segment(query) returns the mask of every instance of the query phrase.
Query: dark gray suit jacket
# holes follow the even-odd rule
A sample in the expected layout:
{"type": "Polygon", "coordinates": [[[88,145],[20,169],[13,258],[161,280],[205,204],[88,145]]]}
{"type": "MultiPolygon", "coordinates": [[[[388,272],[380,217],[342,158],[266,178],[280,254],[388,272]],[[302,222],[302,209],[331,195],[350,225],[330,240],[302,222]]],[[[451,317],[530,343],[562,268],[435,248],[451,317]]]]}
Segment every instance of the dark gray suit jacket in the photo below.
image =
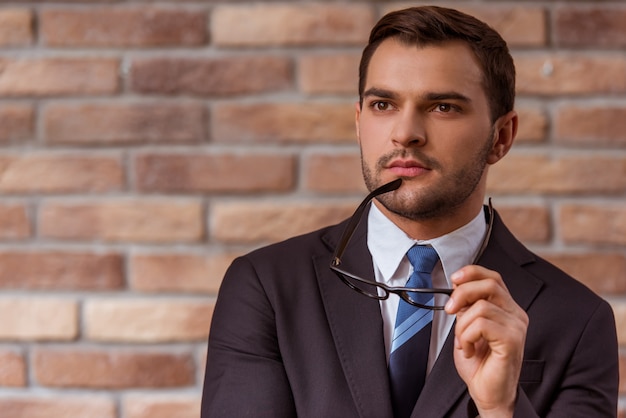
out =
{"type": "MultiPolygon", "coordinates": [[[[392,414],[379,302],[361,295],[347,287],[329,268],[330,258],[345,225],[340,224],[257,250],[234,261],[224,278],[215,309],[211,327],[202,403],[202,418],[230,417],[391,418],[392,414]]],[[[530,319],[519,387],[516,417],[585,418],[615,417],[617,408],[618,370],[617,338],[613,314],[609,305],[578,282],[529,251],[513,237],[496,213],[492,236],[479,264],[499,272],[517,303],[526,310],[530,319]]],[[[456,372],[453,359],[453,338],[448,338],[415,407],[412,418],[474,418],[473,406],[466,387],[456,372]]],[[[362,222],[352,239],[342,265],[347,270],[373,279],[373,266],[366,244],[366,222],[362,222]]]]}

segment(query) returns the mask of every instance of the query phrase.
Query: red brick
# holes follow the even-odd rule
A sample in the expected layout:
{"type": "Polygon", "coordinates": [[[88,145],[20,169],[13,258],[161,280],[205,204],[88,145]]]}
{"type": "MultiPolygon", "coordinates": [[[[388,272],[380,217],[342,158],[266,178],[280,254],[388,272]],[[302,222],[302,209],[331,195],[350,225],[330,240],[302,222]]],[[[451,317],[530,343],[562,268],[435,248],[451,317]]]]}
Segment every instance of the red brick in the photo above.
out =
{"type": "Polygon", "coordinates": [[[190,11],[144,6],[140,7],[121,7],[111,8],[93,7],[81,10],[65,9],[43,10],[40,14],[40,31],[45,45],[66,47],[87,46],[95,47],[162,46],[195,46],[204,44],[206,40],[207,17],[204,11],[190,11]]]}
{"type": "Polygon", "coordinates": [[[621,146],[626,145],[626,107],[612,106],[600,106],[587,104],[583,105],[574,105],[562,106],[558,108],[555,120],[555,139],[559,142],[566,144],[579,144],[621,146]]]}
{"type": "Polygon", "coordinates": [[[33,29],[33,15],[31,10],[25,9],[4,9],[0,11],[0,46],[24,46],[32,44],[34,38],[33,29]]]}
{"type": "Polygon", "coordinates": [[[0,240],[11,240],[24,239],[30,237],[32,233],[28,210],[24,205],[16,204],[0,204],[0,240]]]}
{"type": "Polygon", "coordinates": [[[129,279],[131,288],[138,291],[147,292],[169,292],[216,293],[227,268],[237,254],[226,253],[208,254],[186,254],[156,253],[154,254],[135,254],[130,258],[129,273],[129,279]]]}
{"type": "Polygon", "coordinates": [[[51,340],[62,341],[72,341],[78,334],[78,315],[77,302],[70,300],[39,297],[21,297],[17,298],[13,296],[0,299],[0,317],[12,319],[0,322],[0,340],[27,341],[47,341],[51,340]]]}
{"type": "Polygon", "coordinates": [[[34,134],[35,117],[33,107],[28,105],[14,104],[5,104],[0,107],[0,143],[14,142],[27,140],[33,138],[34,134]]]}
{"type": "Polygon", "coordinates": [[[132,90],[142,93],[177,94],[190,94],[204,96],[223,96],[285,90],[293,85],[292,65],[290,59],[271,56],[234,56],[219,58],[157,58],[137,59],[133,60],[130,74],[132,90]]]}
{"type": "Polygon", "coordinates": [[[89,395],[70,395],[72,396],[58,395],[41,396],[35,395],[21,395],[19,396],[8,396],[0,397],[0,409],[3,417],[12,418],[50,418],[54,417],[63,418],[117,418],[116,407],[114,401],[109,397],[89,395]]]}
{"type": "MultiPolygon", "coordinates": [[[[0,386],[9,387],[22,387],[26,386],[27,379],[26,374],[26,362],[24,357],[22,354],[12,350],[4,349],[0,351],[0,386]]],[[[0,400],[0,410],[2,410],[1,402],[0,400]]]]}
{"type": "Polygon", "coordinates": [[[617,94],[626,92],[626,57],[618,54],[610,54],[568,53],[564,52],[551,54],[526,52],[515,54],[517,77],[517,92],[521,95],[540,95],[544,96],[582,94],[590,95],[598,93],[617,94]]]}
{"type": "Polygon", "coordinates": [[[118,60],[109,58],[18,58],[12,59],[0,58],[0,97],[33,96],[43,97],[65,95],[109,95],[118,91],[118,60]]]}
{"type": "Polygon", "coordinates": [[[348,192],[365,193],[367,190],[364,184],[361,167],[361,161],[359,151],[351,153],[341,153],[333,152],[332,154],[322,153],[310,154],[305,161],[304,171],[305,188],[318,192],[343,193],[348,192]]]}
{"type": "Polygon", "coordinates": [[[358,69],[360,58],[360,54],[353,53],[349,54],[343,53],[319,53],[315,54],[309,54],[300,58],[298,66],[298,78],[300,81],[300,87],[303,92],[314,94],[351,94],[356,95],[358,92],[358,69]]]}
{"type": "Polygon", "coordinates": [[[487,184],[490,191],[496,193],[515,193],[586,194],[595,193],[614,194],[623,193],[626,189],[626,159],[622,157],[598,156],[591,155],[554,157],[536,154],[531,155],[513,154],[491,167],[487,184]]]}
{"type": "Polygon", "coordinates": [[[120,159],[115,157],[99,157],[84,155],[66,155],[30,153],[22,156],[0,155],[0,191],[4,193],[61,193],[84,192],[104,192],[122,189],[124,180],[124,174],[120,159]]]}
{"type": "Polygon", "coordinates": [[[161,395],[157,396],[151,395],[129,395],[124,399],[123,408],[126,418],[196,418],[200,416],[200,400],[199,396],[172,395],[166,396],[161,395]]]}
{"type": "Polygon", "coordinates": [[[568,47],[622,47],[626,46],[626,9],[623,4],[618,7],[589,5],[560,7],[556,8],[554,29],[556,45],[568,47]]]}
{"type": "Polygon", "coordinates": [[[211,26],[213,43],[218,46],[260,46],[281,45],[285,46],[302,45],[360,45],[364,44],[375,21],[372,8],[368,5],[348,4],[285,4],[220,5],[215,8],[212,14],[211,26]]]}
{"type": "Polygon", "coordinates": [[[190,386],[195,384],[196,369],[192,356],[188,354],[132,350],[110,350],[112,351],[81,349],[37,348],[34,353],[32,365],[36,381],[43,386],[66,388],[70,387],[100,389],[151,388],[170,388],[190,386]]]}
{"type": "Polygon", "coordinates": [[[144,343],[167,342],[196,341],[206,341],[213,309],[213,303],[190,299],[126,299],[122,300],[116,299],[97,299],[89,300],[84,303],[83,318],[86,338],[96,341],[113,342],[139,342],[144,343]]]}
{"type": "Polygon", "coordinates": [[[295,184],[295,158],[291,155],[283,155],[251,153],[227,153],[222,152],[210,154],[143,154],[138,156],[135,163],[136,171],[135,176],[137,180],[139,190],[146,191],[181,192],[250,192],[273,191],[287,191],[293,188],[295,184]]]}
{"type": "Polygon", "coordinates": [[[113,253],[94,253],[59,251],[47,251],[42,249],[34,251],[12,251],[6,250],[0,253],[0,289],[62,290],[117,290],[124,287],[124,266],[122,254],[113,253]]]}
{"type": "Polygon", "coordinates": [[[218,142],[298,142],[302,143],[317,142],[328,142],[355,141],[354,110],[354,103],[322,103],[318,102],[300,103],[284,103],[243,104],[221,104],[216,106],[212,113],[212,139],[218,142]]]}
{"type": "Polygon", "coordinates": [[[340,221],[350,216],[358,203],[328,203],[316,201],[314,202],[274,202],[270,203],[258,202],[253,203],[241,202],[216,203],[213,207],[211,213],[211,232],[212,238],[219,242],[230,243],[250,243],[278,241],[299,234],[311,231],[340,221]]]}
{"type": "Polygon", "coordinates": [[[623,255],[616,253],[598,253],[586,252],[584,253],[567,253],[543,254],[544,257],[589,287],[596,292],[602,294],[626,294],[626,288],[626,259],[623,255]]]}
{"type": "Polygon", "coordinates": [[[130,199],[132,200],[110,200],[87,203],[76,203],[56,201],[45,202],[40,209],[40,232],[43,237],[74,240],[102,240],[112,242],[152,242],[156,243],[177,242],[195,242],[200,240],[204,233],[203,210],[199,202],[186,200],[178,201],[146,200],[130,199]]]}
{"type": "Polygon", "coordinates": [[[543,142],[546,140],[548,133],[548,126],[549,124],[548,117],[544,111],[529,107],[520,107],[516,109],[519,116],[519,121],[518,130],[516,138],[516,143],[524,142],[525,143],[534,143],[543,142]]]}
{"type": "Polygon", "coordinates": [[[591,204],[575,204],[570,204],[562,205],[559,212],[559,222],[561,235],[564,242],[568,244],[576,244],[580,243],[591,244],[626,245],[626,205],[614,204],[593,205],[591,204]]]}
{"type": "Polygon", "coordinates": [[[497,199],[493,199],[493,204],[495,208],[502,217],[507,226],[514,234],[519,239],[524,242],[544,243],[548,241],[551,237],[550,213],[546,207],[539,206],[521,205],[510,206],[497,204],[497,199]]]}
{"type": "Polygon", "coordinates": [[[43,122],[46,143],[59,144],[91,145],[100,144],[166,143],[187,143],[201,141],[205,135],[205,113],[203,107],[195,104],[141,103],[126,104],[114,103],[102,104],[55,104],[46,107],[43,116],[43,122]]]}

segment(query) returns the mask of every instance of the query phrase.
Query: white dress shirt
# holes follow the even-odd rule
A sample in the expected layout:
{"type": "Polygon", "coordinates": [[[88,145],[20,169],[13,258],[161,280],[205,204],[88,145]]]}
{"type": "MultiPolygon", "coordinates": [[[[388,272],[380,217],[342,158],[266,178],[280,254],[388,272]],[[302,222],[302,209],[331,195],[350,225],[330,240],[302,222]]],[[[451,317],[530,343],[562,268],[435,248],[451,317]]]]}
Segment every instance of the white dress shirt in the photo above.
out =
{"type": "MultiPolygon", "coordinates": [[[[487,230],[487,226],[483,210],[470,222],[458,229],[443,236],[428,240],[414,240],[408,236],[379,210],[373,203],[368,216],[368,228],[367,245],[372,256],[376,281],[395,287],[405,286],[413,269],[405,253],[414,245],[431,245],[438,253],[440,260],[435,266],[432,274],[433,288],[451,288],[450,276],[464,266],[473,262],[487,230]]],[[[453,325],[455,317],[442,311],[434,311],[428,366],[428,373],[431,370],[453,325]]],[[[384,337],[388,359],[389,357],[399,300],[397,295],[391,294],[388,299],[380,301],[384,327],[384,337]]]]}

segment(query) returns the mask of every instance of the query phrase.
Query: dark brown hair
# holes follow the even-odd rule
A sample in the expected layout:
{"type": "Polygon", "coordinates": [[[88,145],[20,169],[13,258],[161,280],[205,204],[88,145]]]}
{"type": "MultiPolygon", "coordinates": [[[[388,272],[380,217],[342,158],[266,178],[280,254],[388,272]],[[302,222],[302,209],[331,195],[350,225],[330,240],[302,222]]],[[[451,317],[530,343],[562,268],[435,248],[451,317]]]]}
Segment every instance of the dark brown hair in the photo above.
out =
{"type": "Polygon", "coordinates": [[[424,46],[441,44],[450,41],[463,41],[470,47],[482,68],[483,74],[483,87],[489,103],[492,122],[513,109],[515,96],[515,71],[514,64],[506,43],[496,31],[480,20],[456,10],[434,6],[423,6],[394,11],[381,18],[371,31],[368,43],[362,54],[359,70],[359,95],[361,102],[366,82],[367,72],[370,60],[377,48],[385,39],[395,38],[408,45],[424,46]]]}

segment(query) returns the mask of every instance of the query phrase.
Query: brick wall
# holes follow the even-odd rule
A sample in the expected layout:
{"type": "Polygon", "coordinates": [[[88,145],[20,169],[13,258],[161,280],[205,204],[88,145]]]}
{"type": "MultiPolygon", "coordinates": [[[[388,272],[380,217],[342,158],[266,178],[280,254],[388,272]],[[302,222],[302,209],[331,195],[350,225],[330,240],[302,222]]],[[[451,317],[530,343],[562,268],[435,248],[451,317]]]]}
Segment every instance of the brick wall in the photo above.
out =
{"type": "MultiPolygon", "coordinates": [[[[198,417],[206,340],[215,294],[226,266],[237,253],[345,218],[364,194],[353,126],[357,60],[370,28],[385,11],[421,2],[329,1],[57,0],[25,1],[0,4],[0,397],[0,417],[181,418],[198,417]]],[[[488,21],[509,40],[518,68],[518,108],[522,116],[519,139],[510,156],[492,169],[489,188],[496,207],[523,241],[607,298],[615,309],[622,347],[621,370],[626,375],[626,48],[626,3],[622,1],[485,1],[436,2],[457,7],[488,21]]],[[[626,382],[620,386],[626,401],[626,382]]]]}

